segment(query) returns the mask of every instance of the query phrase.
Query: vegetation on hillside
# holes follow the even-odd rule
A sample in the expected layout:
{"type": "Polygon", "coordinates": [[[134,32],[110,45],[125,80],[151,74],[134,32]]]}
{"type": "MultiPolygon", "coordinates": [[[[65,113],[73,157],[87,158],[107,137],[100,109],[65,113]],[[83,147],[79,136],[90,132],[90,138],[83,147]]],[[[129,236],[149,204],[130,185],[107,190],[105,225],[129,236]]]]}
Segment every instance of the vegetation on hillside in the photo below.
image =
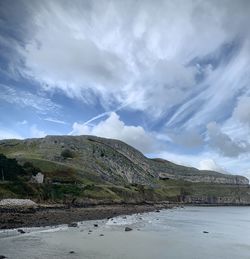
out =
{"type": "Polygon", "coordinates": [[[0,168],[1,180],[3,181],[8,180],[12,181],[17,179],[18,176],[24,175],[25,171],[23,167],[19,165],[16,159],[11,159],[2,154],[0,154],[0,168]]]}
{"type": "Polygon", "coordinates": [[[108,203],[117,202],[124,202],[133,203],[165,201],[176,202],[201,202],[205,203],[214,202],[250,202],[250,190],[248,185],[229,184],[230,180],[236,177],[219,174],[215,172],[203,172],[196,169],[177,165],[164,160],[151,160],[146,158],[141,153],[124,143],[118,141],[86,136],[75,137],[69,136],[51,136],[43,139],[25,140],[21,141],[17,140],[0,141],[0,164],[0,199],[13,197],[22,198],[30,198],[38,202],[55,203],[66,203],[78,205],[83,205],[89,202],[104,202],[108,203]],[[222,183],[189,182],[182,179],[200,179],[204,178],[222,179],[222,183]],[[44,182],[40,185],[30,179],[39,172],[44,175],[44,182]],[[165,178],[158,177],[159,173],[167,173],[165,178]],[[177,179],[171,179],[172,175],[177,179]]]}

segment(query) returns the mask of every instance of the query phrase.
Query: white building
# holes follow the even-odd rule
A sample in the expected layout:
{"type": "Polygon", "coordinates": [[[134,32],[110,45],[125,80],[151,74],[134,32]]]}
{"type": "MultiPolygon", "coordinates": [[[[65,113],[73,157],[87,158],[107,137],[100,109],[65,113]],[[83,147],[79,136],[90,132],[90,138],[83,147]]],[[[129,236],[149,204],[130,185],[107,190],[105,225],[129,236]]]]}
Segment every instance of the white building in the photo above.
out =
{"type": "Polygon", "coordinates": [[[36,174],[38,175],[32,176],[32,180],[35,182],[40,184],[43,183],[44,179],[44,175],[40,172],[38,173],[36,174]]]}

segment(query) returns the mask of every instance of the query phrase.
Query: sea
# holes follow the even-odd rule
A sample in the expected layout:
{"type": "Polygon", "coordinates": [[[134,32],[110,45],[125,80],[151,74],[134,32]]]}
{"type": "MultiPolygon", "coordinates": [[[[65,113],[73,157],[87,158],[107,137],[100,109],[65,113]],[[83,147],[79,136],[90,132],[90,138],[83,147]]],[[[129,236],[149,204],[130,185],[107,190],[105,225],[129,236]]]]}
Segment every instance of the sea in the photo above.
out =
{"type": "Polygon", "coordinates": [[[50,258],[77,258],[100,259],[104,258],[113,259],[148,259],[146,258],[155,259],[159,258],[174,259],[245,259],[250,259],[250,207],[193,207],[188,207],[163,210],[159,212],[154,212],[125,216],[121,216],[105,220],[79,222],[78,227],[74,228],[63,225],[53,227],[33,228],[24,228],[25,234],[21,234],[16,230],[0,230],[0,254],[12,259],[20,259],[35,258],[39,259],[50,258]],[[125,231],[126,227],[132,228],[132,231],[125,231]]]}

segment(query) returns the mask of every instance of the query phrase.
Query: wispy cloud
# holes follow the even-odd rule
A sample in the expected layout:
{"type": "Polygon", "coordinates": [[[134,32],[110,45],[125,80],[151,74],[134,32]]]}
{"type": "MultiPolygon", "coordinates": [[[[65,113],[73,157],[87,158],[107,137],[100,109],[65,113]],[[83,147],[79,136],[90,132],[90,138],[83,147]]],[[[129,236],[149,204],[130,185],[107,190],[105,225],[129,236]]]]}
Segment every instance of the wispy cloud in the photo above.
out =
{"type": "MultiPolygon", "coordinates": [[[[19,47],[19,52],[24,65],[18,64],[19,71],[23,76],[39,82],[44,89],[49,90],[59,89],[72,98],[80,98],[86,102],[90,102],[91,97],[98,97],[104,105],[129,103],[128,108],[143,111],[149,114],[151,118],[161,116],[170,108],[176,105],[180,106],[195,93],[204,104],[201,110],[203,116],[210,106],[208,97],[215,88],[214,82],[218,81],[217,74],[224,75],[225,67],[230,80],[246,70],[241,71],[240,66],[244,67],[244,61],[249,61],[248,55],[238,54],[229,66],[224,62],[213,64],[221,53],[227,51],[226,46],[239,39],[246,53],[250,48],[245,44],[250,38],[248,30],[250,4],[246,1],[230,1],[229,5],[227,1],[210,1],[205,3],[198,1],[188,1],[184,3],[168,1],[162,1],[155,3],[147,1],[138,2],[128,1],[124,3],[120,1],[76,2],[70,5],[65,2],[59,1],[35,3],[27,0],[25,7],[28,14],[23,22],[23,30],[28,40],[24,48],[19,47]],[[208,77],[202,88],[196,78],[208,77]],[[200,95],[201,91],[205,94],[200,95]]],[[[219,81],[221,91],[229,86],[225,76],[219,81]]],[[[198,113],[195,118],[201,118],[198,113]]],[[[234,88],[232,82],[229,87],[234,88]]],[[[229,97],[221,98],[225,100],[229,97]]]]}
{"type": "Polygon", "coordinates": [[[222,132],[220,128],[217,124],[216,122],[211,122],[207,125],[207,129],[209,138],[209,144],[220,152],[225,156],[232,157],[236,157],[240,155],[241,154],[250,152],[250,144],[246,141],[238,141],[234,140],[228,135],[222,132]]]}
{"type": "Polygon", "coordinates": [[[61,107],[60,105],[54,103],[48,98],[42,96],[36,95],[28,91],[18,89],[12,86],[8,86],[3,84],[0,84],[0,90],[1,88],[0,97],[1,100],[17,106],[24,107],[28,107],[32,108],[41,114],[45,114],[49,112],[54,112],[58,111],[61,107]]]}
{"type": "Polygon", "coordinates": [[[17,124],[21,125],[25,125],[29,123],[28,122],[27,120],[25,120],[17,122],[17,124]]]}
{"type": "Polygon", "coordinates": [[[48,117],[50,118],[46,118],[43,120],[47,121],[60,124],[65,124],[63,125],[68,124],[67,122],[60,120],[52,118],[48,117]]]}

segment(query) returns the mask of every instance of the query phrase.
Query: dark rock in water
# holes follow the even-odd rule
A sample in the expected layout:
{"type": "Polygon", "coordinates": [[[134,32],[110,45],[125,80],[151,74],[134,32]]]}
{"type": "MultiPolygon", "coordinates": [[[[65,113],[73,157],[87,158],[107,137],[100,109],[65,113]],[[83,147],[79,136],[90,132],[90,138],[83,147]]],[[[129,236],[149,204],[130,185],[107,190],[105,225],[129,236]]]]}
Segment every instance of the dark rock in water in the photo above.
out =
{"type": "Polygon", "coordinates": [[[0,259],[8,258],[6,256],[2,255],[0,255],[0,259]]]}
{"type": "Polygon", "coordinates": [[[71,254],[72,254],[76,253],[73,251],[68,252],[71,254]]]}
{"type": "Polygon", "coordinates": [[[206,231],[203,231],[203,233],[207,233],[206,234],[210,232],[206,231]]]}
{"type": "Polygon", "coordinates": [[[90,233],[93,231],[91,230],[87,231],[90,233]]]}
{"type": "Polygon", "coordinates": [[[98,224],[94,224],[94,227],[98,227],[98,224]]]}
{"type": "Polygon", "coordinates": [[[154,211],[158,213],[161,211],[159,210],[154,211]]]}
{"type": "Polygon", "coordinates": [[[68,226],[69,227],[77,227],[79,225],[75,222],[71,222],[73,223],[69,223],[68,226]]]}
{"type": "Polygon", "coordinates": [[[104,236],[104,234],[100,234],[100,236],[104,236]]]}
{"type": "Polygon", "coordinates": [[[125,227],[125,231],[127,232],[128,231],[132,231],[132,228],[128,227],[125,227]]]}
{"type": "Polygon", "coordinates": [[[20,229],[17,230],[17,231],[22,234],[26,233],[24,230],[20,229]]]}

